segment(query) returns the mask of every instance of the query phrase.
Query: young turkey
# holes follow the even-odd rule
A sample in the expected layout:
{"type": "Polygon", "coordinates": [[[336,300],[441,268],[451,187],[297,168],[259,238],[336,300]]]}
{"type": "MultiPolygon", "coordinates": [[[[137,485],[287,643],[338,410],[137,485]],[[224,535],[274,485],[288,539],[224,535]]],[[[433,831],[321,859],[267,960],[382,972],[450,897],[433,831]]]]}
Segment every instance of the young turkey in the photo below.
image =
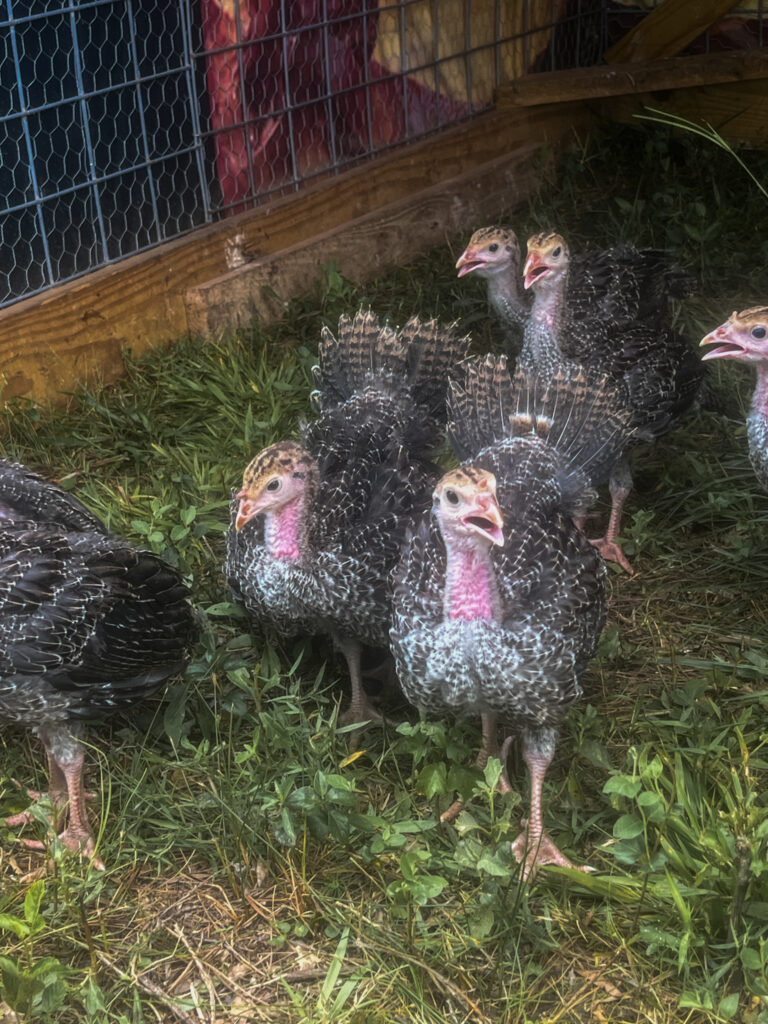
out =
{"type": "Polygon", "coordinates": [[[591,386],[583,374],[559,373],[537,397],[533,378],[521,372],[511,382],[503,356],[466,365],[466,382],[452,386],[449,402],[449,430],[457,455],[467,461],[438,481],[431,508],[405,545],[395,578],[391,642],[403,691],[413,704],[431,714],[480,714],[483,727],[482,759],[499,752],[497,726],[500,719],[509,732],[522,737],[523,753],[531,775],[531,805],[527,826],[512,847],[527,876],[546,863],[572,866],[545,832],[542,820],[542,782],[554,752],[558,723],[581,694],[579,679],[594,653],[605,617],[604,562],[574,523],[573,517],[584,515],[594,496],[588,480],[591,462],[612,459],[626,441],[630,418],[605,380],[591,386]]]}
{"type": "Polygon", "coordinates": [[[313,404],[320,416],[303,428],[300,442],[283,441],[260,452],[245,470],[242,488],[234,498],[231,525],[227,538],[226,574],[234,591],[256,617],[285,635],[329,633],[347,660],[353,699],[342,721],[381,720],[363,691],[360,661],[362,644],[387,645],[390,611],[388,580],[407,529],[428,505],[436,474],[429,460],[441,441],[448,376],[466,353],[467,340],[431,321],[423,323],[414,316],[399,332],[380,324],[372,312],[358,312],[354,319],[340,318],[337,338],[324,328],[321,338],[313,404]]]}
{"type": "MultiPolygon", "coordinates": [[[[59,818],[69,818],[59,838],[66,847],[93,858],[94,866],[104,867],[94,855],[95,842],[86,807],[83,779],[84,753],[81,740],[85,720],[129,707],[153,692],[183,668],[188,648],[197,632],[187,590],[178,573],[154,553],[139,549],[110,533],[97,518],[68,493],[12,462],[0,459],[0,717],[31,729],[41,739],[47,755],[50,777],[49,796],[59,818]]],[[[5,820],[14,827],[33,820],[29,811],[5,820]]],[[[42,843],[24,840],[31,848],[44,848],[42,843]]]]}
{"type": "Polygon", "coordinates": [[[757,478],[762,488],[768,491],[768,307],[753,307],[739,312],[734,312],[728,320],[706,336],[700,345],[717,345],[703,356],[704,360],[729,358],[753,365],[756,372],[756,383],[747,420],[747,436],[750,458],[757,478]]]}
{"type": "MultiPolygon", "coordinates": [[[[524,334],[524,343],[517,365],[548,379],[564,366],[584,366],[589,373],[603,373],[615,384],[632,415],[633,445],[656,440],[670,430],[695,401],[704,375],[700,359],[670,324],[670,299],[687,294],[688,277],[658,250],[623,247],[584,255],[573,261],[564,238],[555,232],[546,232],[529,238],[524,285],[534,291],[534,301],[524,334]]],[[[615,538],[620,531],[622,507],[633,486],[628,451],[620,452],[607,478],[613,506],[605,536],[595,541],[604,556],[632,570],[615,538]]],[[[593,476],[594,485],[605,481],[593,476]]]]}
{"type": "Polygon", "coordinates": [[[531,301],[522,284],[520,247],[516,234],[510,229],[498,226],[488,226],[475,231],[456,264],[459,278],[472,273],[487,281],[488,302],[503,324],[509,352],[518,352],[522,338],[522,329],[530,313],[531,301]]]}

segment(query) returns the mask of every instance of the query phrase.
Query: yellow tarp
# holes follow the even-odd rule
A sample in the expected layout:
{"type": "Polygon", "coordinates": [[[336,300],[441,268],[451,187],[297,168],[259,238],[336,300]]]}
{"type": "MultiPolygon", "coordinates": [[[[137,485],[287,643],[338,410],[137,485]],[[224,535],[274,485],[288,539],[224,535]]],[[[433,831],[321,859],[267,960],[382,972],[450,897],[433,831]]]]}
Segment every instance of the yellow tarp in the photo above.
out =
{"type": "Polygon", "coordinates": [[[401,7],[393,0],[379,0],[378,38],[374,58],[392,72],[407,71],[409,75],[428,88],[462,101],[470,100],[476,105],[490,102],[497,82],[497,70],[501,81],[509,81],[523,74],[549,43],[552,26],[563,14],[566,0],[465,0],[424,0],[401,7]],[[480,49],[465,58],[462,51],[480,49]],[[494,45],[497,38],[510,40],[494,45]]]}

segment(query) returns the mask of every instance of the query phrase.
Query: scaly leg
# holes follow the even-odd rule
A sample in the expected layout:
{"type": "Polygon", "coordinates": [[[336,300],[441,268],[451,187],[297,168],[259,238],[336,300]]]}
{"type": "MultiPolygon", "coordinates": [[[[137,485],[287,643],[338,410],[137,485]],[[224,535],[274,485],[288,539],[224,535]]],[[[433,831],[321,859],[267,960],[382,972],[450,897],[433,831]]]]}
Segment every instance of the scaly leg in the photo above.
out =
{"type": "MultiPolygon", "coordinates": [[[[550,864],[573,868],[577,866],[561,853],[543,827],[542,802],[542,792],[544,776],[554,754],[556,735],[555,730],[543,729],[536,733],[526,732],[523,737],[523,756],[529,769],[531,781],[531,792],[529,817],[522,833],[512,844],[512,851],[518,862],[524,864],[523,875],[524,880],[531,880],[540,866],[550,864]]],[[[589,866],[577,868],[583,871],[591,871],[589,866]]]]}
{"type": "Polygon", "coordinates": [[[357,641],[347,638],[335,637],[336,644],[342,652],[347,662],[352,690],[350,706],[339,719],[340,723],[344,725],[367,721],[379,724],[383,724],[383,718],[371,704],[365,692],[362,681],[361,666],[361,646],[357,641]]]}
{"type": "Polygon", "coordinates": [[[632,489],[632,479],[628,456],[623,453],[617,460],[612,469],[609,483],[612,505],[608,526],[604,536],[591,541],[605,559],[616,562],[623,567],[628,574],[632,575],[633,571],[620,546],[614,539],[620,531],[623,506],[632,489]]]}
{"type": "MultiPolygon", "coordinates": [[[[67,784],[63,773],[46,746],[45,750],[48,764],[49,778],[48,796],[54,811],[54,828],[58,828],[61,816],[66,807],[68,799],[67,784]]],[[[27,810],[5,818],[4,823],[11,828],[18,827],[26,824],[30,824],[36,820],[31,811],[27,810]]],[[[45,795],[35,790],[27,790],[29,796],[35,803],[45,795]]],[[[88,799],[93,795],[88,794],[88,799]]]]}
{"type": "MultiPolygon", "coordinates": [[[[83,771],[85,756],[75,730],[70,732],[62,728],[46,732],[40,731],[40,737],[45,747],[50,771],[50,797],[56,812],[54,827],[58,829],[63,812],[68,820],[66,828],[57,837],[66,848],[91,858],[93,866],[104,871],[104,863],[94,855],[95,841],[86,808],[86,800],[90,796],[85,791],[83,783],[83,771]]],[[[43,850],[47,847],[41,841],[24,839],[23,843],[30,849],[43,850]]],[[[29,820],[26,811],[21,814],[12,817],[18,821],[6,823],[22,824],[29,820]]]]}
{"type": "MultiPolygon", "coordinates": [[[[503,793],[511,791],[506,769],[506,757],[508,752],[510,740],[505,741],[500,752],[498,742],[497,716],[492,713],[483,713],[481,717],[482,729],[482,745],[475,762],[478,767],[485,768],[490,756],[499,757],[502,763],[502,774],[498,783],[498,790],[503,793]]],[[[446,810],[441,816],[441,822],[450,822],[460,813],[464,805],[464,800],[458,797],[446,810]]]]}

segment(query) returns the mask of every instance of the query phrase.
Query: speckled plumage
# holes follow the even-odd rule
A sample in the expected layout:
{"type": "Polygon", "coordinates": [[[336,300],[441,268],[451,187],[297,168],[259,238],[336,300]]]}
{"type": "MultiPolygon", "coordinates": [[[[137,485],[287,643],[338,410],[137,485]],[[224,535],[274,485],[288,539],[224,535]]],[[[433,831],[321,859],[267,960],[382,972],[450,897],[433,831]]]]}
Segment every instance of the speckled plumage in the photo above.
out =
{"type": "MultiPolygon", "coordinates": [[[[242,495],[262,496],[268,480],[259,463],[289,447],[307,475],[298,500],[295,538],[285,545],[285,528],[274,528],[275,511],[256,515],[236,530],[236,505],[227,539],[226,573],[235,592],[254,615],[286,634],[332,633],[347,654],[350,643],[386,644],[390,615],[388,579],[407,529],[428,504],[435,475],[430,459],[441,440],[448,377],[465,354],[468,340],[432,321],[411,320],[399,331],[380,324],[373,313],[360,311],[353,319],[341,317],[336,338],[324,329],[320,345],[312,403],[319,417],[303,427],[300,446],[288,441],[259,454],[245,474],[242,495]]],[[[354,683],[357,667],[350,665],[354,683]]]]}
{"type": "Polygon", "coordinates": [[[585,471],[592,459],[614,458],[631,428],[606,381],[597,390],[579,375],[562,374],[545,390],[523,372],[510,382],[504,358],[488,357],[467,367],[466,381],[451,389],[449,430],[458,455],[472,458],[464,467],[493,473],[499,507],[503,515],[503,545],[481,550],[477,560],[487,557],[498,596],[495,614],[474,618],[454,617],[445,599],[452,549],[436,503],[406,544],[396,575],[391,641],[403,690],[412,703],[434,714],[478,714],[503,719],[514,733],[523,734],[525,749],[552,751],[556,729],[565,711],[581,694],[579,678],[594,653],[605,615],[604,560],[573,524],[573,516],[584,512],[594,496],[585,471]],[[596,433],[589,428],[598,420],[604,424],[596,433]]]}
{"type": "MultiPolygon", "coordinates": [[[[133,705],[181,670],[196,629],[187,591],[177,572],[152,552],[142,550],[114,536],[73,496],[16,464],[0,460],[0,717],[30,728],[42,738],[52,766],[52,798],[66,798],[61,772],[82,759],[80,721],[133,705]]],[[[75,829],[70,845],[88,847],[88,818],[75,829]]],[[[78,785],[81,767],[75,770],[74,785],[78,785]]]]}
{"type": "Polygon", "coordinates": [[[751,462],[757,479],[762,488],[768,492],[768,307],[756,306],[732,314],[728,320],[710,333],[701,341],[701,345],[717,345],[703,356],[704,360],[729,358],[752,365],[756,372],[756,382],[751,401],[751,407],[746,419],[748,448],[751,462]]]}
{"type": "Polygon", "coordinates": [[[578,677],[592,655],[602,622],[604,565],[600,556],[573,525],[572,515],[585,512],[594,497],[584,468],[594,457],[603,459],[624,440],[628,427],[622,412],[610,405],[610,391],[595,391],[580,377],[561,376],[553,388],[537,390],[525,373],[510,381],[504,358],[488,357],[482,362],[468,364],[465,383],[451,388],[449,429],[457,454],[496,476],[498,501],[504,516],[504,546],[491,553],[502,602],[500,621],[446,621],[443,606],[447,554],[434,515],[424,517],[405,549],[396,577],[392,639],[404,692],[415,705],[440,713],[494,711],[522,725],[538,726],[557,719],[567,705],[579,696],[578,677]],[[584,429],[591,421],[602,420],[605,426],[600,437],[584,429]]]}
{"type": "MultiPolygon", "coordinates": [[[[581,367],[589,374],[605,374],[623,396],[622,402],[632,413],[632,445],[657,439],[671,429],[696,399],[703,376],[701,361],[670,323],[670,298],[685,295],[689,278],[657,250],[622,247],[572,258],[564,238],[555,232],[545,232],[529,239],[525,270],[526,284],[534,290],[535,296],[518,365],[548,380],[560,367],[581,367]]],[[[613,504],[610,523],[602,544],[604,553],[630,569],[613,537],[619,532],[622,505],[633,485],[627,452],[622,452],[608,476],[613,504]]],[[[593,483],[600,484],[607,478],[592,474],[593,483]]]]}
{"type": "MultiPolygon", "coordinates": [[[[559,292],[561,301],[557,310],[557,328],[565,356],[583,363],[587,352],[602,346],[616,346],[616,333],[638,322],[659,327],[668,323],[670,300],[684,298],[690,293],[692,282],[689,274],[671,261],[669,255],[662,250],[622,245],[603,250],[591,250],[572,254],[563,236],[553,231],[544,231],[527,239],[526,287],[539,280],[536,269],[529,270],[534,254],[545,259],[553,270],[563,269],[559,292]]],[[[534,298],[534,308],[541,302],[534,298]]]]}

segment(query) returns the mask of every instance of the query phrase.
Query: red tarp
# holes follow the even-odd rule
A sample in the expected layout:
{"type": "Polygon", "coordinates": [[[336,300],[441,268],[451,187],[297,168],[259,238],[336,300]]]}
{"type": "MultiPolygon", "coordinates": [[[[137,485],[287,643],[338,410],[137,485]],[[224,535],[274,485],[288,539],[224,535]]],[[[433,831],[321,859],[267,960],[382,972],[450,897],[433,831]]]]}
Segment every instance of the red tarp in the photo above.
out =
{"type": "Polygon", "coordinates": [[[232,213],[244,210],[243,200],[256,200],[261,195],[328,168],[467,115],[471,109],[467,103],[438,95],[412,78],[395,77],[372,56],[376,44],[378,13],[372,0],[200,0],[217,174],[222,194],[222,206],[232,213]],[[321,21],[328,23],[326,42],[321,21]],[[407,123],[404,97],[407,91],[407,123]]]}

